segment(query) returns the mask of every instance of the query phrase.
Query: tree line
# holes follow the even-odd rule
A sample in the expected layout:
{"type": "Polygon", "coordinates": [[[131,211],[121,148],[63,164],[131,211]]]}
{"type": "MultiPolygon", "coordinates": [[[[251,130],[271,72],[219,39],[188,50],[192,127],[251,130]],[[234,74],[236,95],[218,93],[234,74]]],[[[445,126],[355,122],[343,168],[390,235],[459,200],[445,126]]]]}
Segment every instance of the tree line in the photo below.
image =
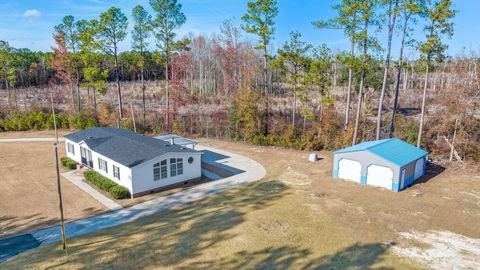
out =
{"type": "Polygon", "coordinates": [[[121,9],[112,7],[93,20],[80,20],[68,15],[54,28],[55,47],[49,53],[38,53],[9,47],[6,42],[0,43],[0,77],[8,94],[11,107],[16,106],[17,95],[11,89],[33,86],[68,86],[68,108],[72,113],[89,115],[110,125],[120,125],[130,119],[133,111],[142,112],[139,122],[146,130],[188,132],[208,136],[211,131],[229,138],[249,140],[257,143],[283,145],[305,149],[331,149],[354,144],[364,140],[401,137],[411,143],[431,149],[442,148],[442,142],[464,159],[468,156],[478,160],[478,113],[476,108],[478,87],[477,56],[446,57],[447,39],[453,37],[455,9],[451,0],[341,0],[333,6],[336,16],[330,19],[311,22],[320,36],[325,29],[341,30],[350,43],[349,51],[333,51],[324,44],[307,44],[298,31],[291,31],[289,40],[275,50],[271,45],[275,32],[275,19],[279,12],[276,0],[256,0],[247,3],[247,10],[238,27],[233,20],[225,20],[217,34],[208,37],[194,34],[179,39],[176,32],[187,20],[178,0],[149,0],[152,15],[141,5],[132,8],[130,23],[121,9]],[[119,52],[118,45],[130,34],[132,42],[130,51],[119,52]],[[420,56],[415,59],[405,59],[406,48],[420,56]],[[431,121],[441,116],[449,121],[445,124],[431,121]],[[465,110],[454,112],[453,104],[461,104],[465,110]],[[243,32],[256,36],[254,40],[245,39],[243,32]],[[421,30],[423,35],[420,41],[412,39],[421,30]],[[379,31],[385,31],[385,40],[379,40],[379,31]],[[400,105],[416,107],[408,112],[400,105]],[[392,55],[395,42],[400,50],[392,55]],[[133,25],[131,33],[127,33],[129,23],[133,25]],[[109,117],[99,115],[106,110],[109,117]],[[123,97],[126,90],[129,100],[123,97]],[[430,101],[436,104],[429,109],[430,101]]]}

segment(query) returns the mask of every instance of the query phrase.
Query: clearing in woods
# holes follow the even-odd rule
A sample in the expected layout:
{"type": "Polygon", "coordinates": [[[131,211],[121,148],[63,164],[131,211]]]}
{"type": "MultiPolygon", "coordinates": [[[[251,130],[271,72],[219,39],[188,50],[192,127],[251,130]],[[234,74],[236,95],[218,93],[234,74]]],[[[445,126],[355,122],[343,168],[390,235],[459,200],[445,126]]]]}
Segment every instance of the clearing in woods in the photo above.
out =
{"type": "Polygon", "coordinates": [[[420,250],[420,254],[441,254],[453,244],[459,247],[478,247],[480,216],[480,178],[462,169],[446,170],[436,167],[430,167],[429,174],[442,172],[429,180],[399,193],[333,180],[331,176],[331,152],[319,153],[323,159],[316,163],[306,162],[309,153],[274,147],[261,147],[243,143],[224,142],[204,139],[199,143],[244,155],[261,163],[268,170],[266,179],[257,183],[242,186],[207,198],[195,203],[175,208],[150,217],[69,240],[69,256],[65,258],[59,244],[47,245],[26,252],[9,260],[1,266],[8,268],[140,268],[159,267],[163,269],[223,269],[228,268],[251,269],[278,269],[395,268],[402,269],[443,268],[479,266],[475,249],[460,252],[462,256],[457,260],[444,260],[444,264],[436,265],[418,256],[412,256],[412,250],[420,250]],[[447,245],[438,245],[438,241],[447,241],[447,245]]]}

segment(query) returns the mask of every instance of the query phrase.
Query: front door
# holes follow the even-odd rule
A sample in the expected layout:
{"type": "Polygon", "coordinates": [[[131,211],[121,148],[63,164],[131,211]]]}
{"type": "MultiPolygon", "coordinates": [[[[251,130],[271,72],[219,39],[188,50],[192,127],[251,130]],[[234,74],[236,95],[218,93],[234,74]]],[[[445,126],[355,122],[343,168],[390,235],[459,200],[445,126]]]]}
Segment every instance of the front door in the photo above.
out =
{"type": "Polygon", "coordinates": [[[83,164],[91,168],[93,168],[93,164],[92,155],[90,150],[83,147],[80,147],[81,156],[81,160],[82,164],[83,164]]]}

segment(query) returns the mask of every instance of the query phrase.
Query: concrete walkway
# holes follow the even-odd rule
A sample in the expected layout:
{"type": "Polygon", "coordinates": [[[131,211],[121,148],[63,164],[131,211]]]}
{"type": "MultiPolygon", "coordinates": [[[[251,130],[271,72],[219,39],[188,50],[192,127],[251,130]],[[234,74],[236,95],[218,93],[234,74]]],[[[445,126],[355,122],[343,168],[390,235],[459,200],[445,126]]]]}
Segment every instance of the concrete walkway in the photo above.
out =
{"type": "MultiPolygon", "coordinates": [[[[170,208],[199,200],[211,195],[233,188],[239,185],[256,181],[262,179],[266,174],[264,167],[255,161],[246,157],[225,151],[207,147],[198,146],[197,150],[202,150],[208,152],[205,154],[212,153],[217,154],[215,161],[227,165],[231,169],[239,173],[226,178],[198,185],[188,189],[166,196],[141,203],[134,206],[113,211],[96,216],[67,223],[66,224],[66,234],[68,238],[84,235],[95,231],[129,222],[158,213],[170,208]]],[[[32,236],[42,244],[52,243],[61,240],[59,226],[55,226],[33,232],[32,236]]]]}
{"type": "MultiPolygon", "coordinates": [[[[17,142],[55,142],[55,138],[53,137],[46,137],[44,138],[20,138],[4,139],[0,139],[0,143],[17,142]]],[[[64,140],[65,139],[60,137],[58,138],[59,142],[63,142],[64,140]]]]}
{"type": "Polygon", "coordinates": [[[87,193],[106,207],[111,210],[118,210],[123,208],[122,206],[99,192],[88,184],[83,181],[83,176],[78,175],[73,171],[69,171],[67,172],[61,173],[62,176],[68,180],[73,184],[82,190],[87,193]]]}

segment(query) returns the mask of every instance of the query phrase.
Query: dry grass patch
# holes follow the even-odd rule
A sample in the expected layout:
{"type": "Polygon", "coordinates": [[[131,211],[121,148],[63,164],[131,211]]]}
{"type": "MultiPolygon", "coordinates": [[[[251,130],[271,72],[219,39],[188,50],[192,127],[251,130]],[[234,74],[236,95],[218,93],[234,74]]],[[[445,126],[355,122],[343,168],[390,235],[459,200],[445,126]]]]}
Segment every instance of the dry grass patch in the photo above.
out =
{"type": "MultiPolygon", "coordinates": [[[[0,132],[0,139],[21,138],[33,138],[37,137],[41,138],[50,137],[55,137],[55,133],[54,130],[30,130],[28,131],[20,131],[4,132],[0,132]]],[[[73,132],[70,130],[60,129],[59,131],[58,129],[58,134],[59,138],[67,134],[73,132]]]]}
{"type": "Polygon", "coordinates": [[[69,240],[69,256],[65,257],[58,244],[48,245],[29,251],[6,262],[3,267],[7,269],[19,267],[26,269],[31,268],[68,269],[281,269],[356,268],[360,269],[398,266],[403,269],[416,268],[410,262],[395,256],[381,243],[358,244],[347,237],[341,227],[332,219],[320,211],[312,211],[310,207],[304,205],[305,200],[297,195],[295,191],[283,183],[274,180],[242,186],[233,190],[214,195],[201,201],[180,207],[137,221],[69,240]]]}
{"type": "MultiPolygon", "coordinates": [[[[23,142],[21,143],[0,143],[1,150],[0,161],[0,173],[1,177],[0,186],[1,193],[0,200],[0,239],[10,235],[33,230],[57,224],[59,215],[57,190],[53,144],[49,142],[23,142]]],[[[65,216],[67,220],[73,220],[97,214],[106,210],[102,205],[62,177],[62,190],[64,202],[65,216]]],[[[59,144],[59,153],[64,153],[64,144],[59,144]]]]}

